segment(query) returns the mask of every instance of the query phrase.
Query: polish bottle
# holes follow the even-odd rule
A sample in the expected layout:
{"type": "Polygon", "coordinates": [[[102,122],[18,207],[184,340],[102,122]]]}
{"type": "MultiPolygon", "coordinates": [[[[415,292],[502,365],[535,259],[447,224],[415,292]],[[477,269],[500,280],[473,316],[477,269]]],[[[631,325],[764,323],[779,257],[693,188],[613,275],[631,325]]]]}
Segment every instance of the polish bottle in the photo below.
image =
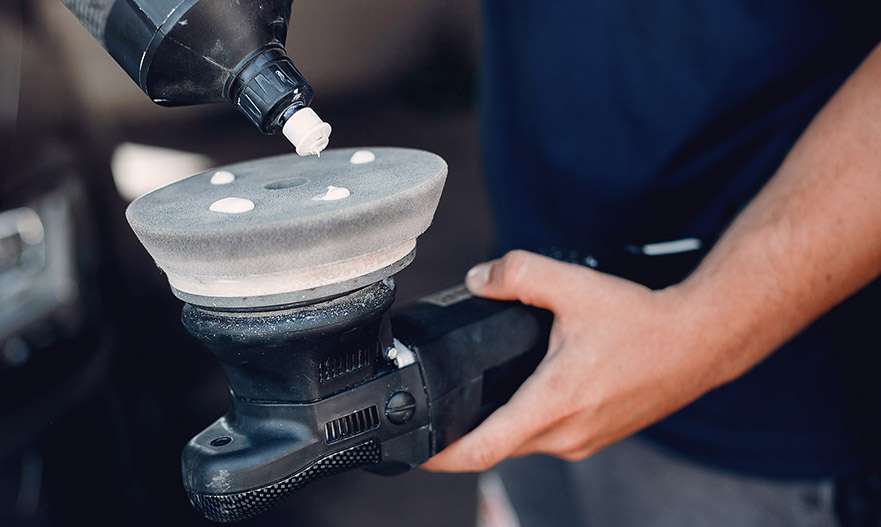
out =
{"type": "Polygon", "coordinates": [[[264,134],[283,133],[294,145],[300,155],[318,154],[327,146],[331,129],[309,106],[314,92],[284,49],[293,0],[61,0],[155,104],[177,106],[227,102],[235,107],[264,134]]]}

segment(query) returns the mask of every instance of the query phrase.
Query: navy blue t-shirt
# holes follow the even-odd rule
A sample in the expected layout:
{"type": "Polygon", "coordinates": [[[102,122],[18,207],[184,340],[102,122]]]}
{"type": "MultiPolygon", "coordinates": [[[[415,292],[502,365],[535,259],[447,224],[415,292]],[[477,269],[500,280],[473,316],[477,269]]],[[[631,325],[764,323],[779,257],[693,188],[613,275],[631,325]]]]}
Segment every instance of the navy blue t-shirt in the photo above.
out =
{"type": "MultiPolygon", "coordinates": [[[[881,39],[881,5],[876,1],[790,0],[667,0],[487,0],[484,7],[485,33],[482,115],[486,171],[493,201],[500,249],[561,247],[585,250],[688,238],[714,240],[769,179],[813,116],[881,39]]],[[[875,318],[881,315],[881,286],[875,284],[830,313],[743,377],[715,391],[645,432],[646,436],[697,460],[736,470],[777,477],[827,477],[875,468],[881,456],[881,352],[875,318]]]]}

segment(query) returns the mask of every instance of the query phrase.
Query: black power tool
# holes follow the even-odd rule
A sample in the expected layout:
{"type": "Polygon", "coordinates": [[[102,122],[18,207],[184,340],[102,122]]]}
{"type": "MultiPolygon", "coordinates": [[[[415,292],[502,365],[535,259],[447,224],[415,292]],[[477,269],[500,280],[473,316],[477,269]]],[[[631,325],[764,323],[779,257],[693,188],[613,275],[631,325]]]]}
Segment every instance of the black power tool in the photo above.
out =
{"type": "Polygon", "coordinates": [[[415,150],[381,148],[368,151],[331,150],[319,159],[284,156],[247,162],[196,175],[142,197],[131,205],[126,216],[138,236],[167,276],[175,294],[184,301],[184,326],[220,359],[228,379],[232,403],[230,411],[189,442],[182,454],[183,482],[194,506],[212,521],[235,521],[257,514],[291,492],[316,479],[357,467],[392,475],[419,465],[477,425],[508,398],[533,370],[546,352],[550,314],[516,304],[472,298],[462,286],[442,292],[392,313],[395,288],[391,277],[413,259],[416,239],[430,225],[448,169],[439,156],[415,150]]]}
{"type": "Polygon", "coordinates": [[[232,402],[231,411],[190,441],[182,455],[183,480],[192,504],[208,519],[225,522],[246,518],[261,512],[286,495],[319,478],[357,468],[394,475],[421,464],[482,421],[492,411],[504,402],[534,369],[546,349],[547,319],[524,307],[467,297],[460,287],[421,301],[388,316],[394,296],[393,281],[385,280],[336,299],[275,311],[224,312],[186,304],[183,313],[184,326],[221,360],[229,382],[232,402]]]}

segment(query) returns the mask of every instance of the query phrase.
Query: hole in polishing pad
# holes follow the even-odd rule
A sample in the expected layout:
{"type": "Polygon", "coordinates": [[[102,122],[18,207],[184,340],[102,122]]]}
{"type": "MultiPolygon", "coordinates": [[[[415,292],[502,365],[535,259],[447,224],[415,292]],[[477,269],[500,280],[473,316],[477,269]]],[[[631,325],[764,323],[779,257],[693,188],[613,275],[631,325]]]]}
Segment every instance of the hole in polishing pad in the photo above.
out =
{"type": "Polygon", "coordinates": [[[288,189],[300,186],[308,182],[307,178],[299,177],[292,178],[276,181],[268,184],[264,186],[265,189],[270,190],[281,190],[288,189]]]}
{"type": "Polygon", "coordinates": [[[214,212],[230,214],[239,214],[251,211],[255,206],[251,200],[235,197],[229,197],[218,200],[211,204],[209,210],[214,212]]]}

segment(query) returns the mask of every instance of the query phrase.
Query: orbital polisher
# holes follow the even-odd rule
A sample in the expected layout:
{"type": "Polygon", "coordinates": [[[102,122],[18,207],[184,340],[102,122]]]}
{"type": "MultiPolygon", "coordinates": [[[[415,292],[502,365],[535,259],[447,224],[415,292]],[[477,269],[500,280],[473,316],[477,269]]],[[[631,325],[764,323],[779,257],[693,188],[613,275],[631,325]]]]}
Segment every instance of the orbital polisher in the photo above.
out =
{"type": "Polygon", "coordinates": [[[231,409],[188,443],[182,453],[183,482],[193,506],[210,520],[228,522],[254,516],[315,479],[357,468],[393,475],[421,464],[474,427],[506,401],[535,368],[545,353],[551,315],[519,304],[473,298],[460,286],[392,311],[395,289],[393,276],[413,260],[417,238],[430,226],[447,174],[447,164],[435,154],[410,149],[378,148],[369,151],[331,150],[318,159],[289,155],[240,163],[199,174],[147,194],[130,204],[126,217],[141,242],[167,276],[174,294],[184,302],[182,321],[187,330],[221,361],[229,386],[231,409]]]}

